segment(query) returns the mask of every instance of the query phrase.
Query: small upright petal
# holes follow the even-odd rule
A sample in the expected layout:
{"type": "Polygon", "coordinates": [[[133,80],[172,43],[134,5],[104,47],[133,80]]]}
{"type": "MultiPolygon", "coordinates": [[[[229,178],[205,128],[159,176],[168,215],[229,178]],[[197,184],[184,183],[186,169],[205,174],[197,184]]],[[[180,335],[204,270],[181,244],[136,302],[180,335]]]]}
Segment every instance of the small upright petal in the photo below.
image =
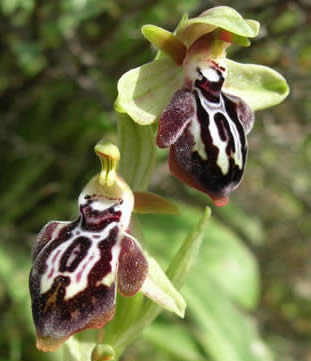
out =
{"type": "Polygon", "coordinates": [[[187,90],[178,90],[174,95],[169,104],[163,113],[159,121],[159,125],[156,142],[160,148],[164,148],[169,146],[175,143],[191,120],[195,113],[195,101],[193,96],[191,92],[187,90]]]}
{"type": "Polygon", "coordinates": [[[148,264],[146,259],[136,240],[130,234],[125,234],[125,235],[121,242],[121,250],[119,258],[118,273],[118,290],[122,296],[132,296],[136,294],[140,289],[147,275],[148,269],[148,264]]]}
{"type": "Polygon", "coordinates": [[[150,41],[152,45],[154,45],[157,49],[162,51],[169,56],[175,61],[177,65],[182,65],[183,61],[186,54],[186,48],[184,44],[174,35],[168,31],[159,27],[152,25],[144,25],[142,28],[142,32],[145,38],[150,41]]]}

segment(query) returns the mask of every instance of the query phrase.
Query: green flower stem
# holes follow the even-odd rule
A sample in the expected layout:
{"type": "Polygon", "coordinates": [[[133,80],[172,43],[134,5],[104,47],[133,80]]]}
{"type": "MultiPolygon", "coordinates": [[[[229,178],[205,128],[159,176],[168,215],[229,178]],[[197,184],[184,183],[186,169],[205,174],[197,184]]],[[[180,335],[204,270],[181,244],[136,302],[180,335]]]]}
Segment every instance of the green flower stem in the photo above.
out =
{"type": "MultiPolygon", "coordinates": [[[[124,114],[119,114],[118,131],[119,148],[121,154],[119,172],[133,190],[140,191],[146,191],[150,181],[155,161],[155,154],[154,135],[151,126],[141,126],[134,123],[130,117],[124,114]]],[[[148,300],[143,301],[143,295],[140,293],[135,296],[129,298],[118,295],[117,304],[117,311],[114,320],[105,327],[103,342],[113,347],[115,353],[114,360],[118,360],[124,350],[145,328],[149,326],[163,308],[152,301],[148,300]]],[[[167,276],[177,289],[181,287],[198,253],[203,236],[206,224],[210,215],[210,209],[207,208],[198,225],[186,239],[172,261],[167,271],[167,276]]],[[[134,219],[134,233],[139,233],[140,224],[135,216],[134,219]]],[[[97,349],[94,349],[93,355],[98,355],[97,349]]]]}
{"type": "MultiPolygon", "coordinates": [[[[140,292],[134,296],[130,297],[124,297],[118,294],[117,296],[117,300],[116,315],[113,321],[106,326],[104,330],[104,343],[111,345],[115,348],[115,346],[118,342],[120,335],[124,334],[133,324],[137,318],[140,312],[144,296],[140,292]]],[[[116,355],[115,357],[116,361],[117,359],[116,355]]],[[[120,353],[117,354],[120,356],[120,353]]]]}
{"type": "MultiPolygon", "coordinates": [[[[150,181],[154,167],[155,161],[155,154],[154,133],[151,126],[140,126],[132,121],[132,120],[127,114],[118,113],[119,118],[118,125],[118,144],[121,155],[119,166],[119,173],[134,191],[146,191],[150,181]]],[[[116,315],[113,321],[108,324],[105,329],[104,343],[113,346],[115,353],[114,360],[118,360],[124,348],[129,342],[122,347],[118,347],[121,338],[126,340],[128,330],[132,330],[133,324],[136,325],[136,319],[141,310],[143,299],[143,295],[140,293],[133,297],[123,297],[120,295],[117,296],[117,306],[116,315]]],[[[135,229],[140,227],[136,216],[135,218],[135,229]]]]}
{"type": "Polygon", "coordinates": [[[118,143],[121,155],[119,166],[119,173],[124,179],[133,191],[146,191],[147,188],[150,182],[155,163],[155,152],[154,133],[151,126],[141,126],[133,122],[131,118],[126,114],[118,113],[119,117],[118,126],[118,143]]]}

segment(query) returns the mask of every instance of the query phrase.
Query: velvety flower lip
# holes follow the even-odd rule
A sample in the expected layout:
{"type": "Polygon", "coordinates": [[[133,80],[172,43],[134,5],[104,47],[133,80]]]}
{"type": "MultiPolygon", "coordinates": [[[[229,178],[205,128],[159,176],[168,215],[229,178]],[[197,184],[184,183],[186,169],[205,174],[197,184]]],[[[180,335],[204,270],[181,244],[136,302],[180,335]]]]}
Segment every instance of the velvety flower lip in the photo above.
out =
{"type": "Polygon", "coordinates": [[[170,147],[169,165],[171,172],[188,185],[210,195],[215,205],[221,206],[227,204],[229,195],[240,183],[244,172],[248,149],[246,136],[254,125],[254,111],[278,104],[287,96],[289,90],[285,79],[275,71],[264,66],[249,64],[240,64],[226,58],[226,48],[233,43],[244,46],[250,46],[248,38],[255,37],[259,30],[259,23],[253,20],[244,19],[233,9],[222,5],[204,12],[198,17],[191,19],[184,17],[178,26],[174,34],[153,25],[146,25],[141,29],[144,35],[159,51],[154,61],[131,70],[122,76],[118,84],[118,97],[116,103],[116,111],[127,113],[139,125],[147,125],[159,119],[159,126],[157,136],[157,145],[162,148],[170,147]]]}
{"type": "MultiPolygon", "coordinates": [[[[79,217],[71,222],[52,221],[45,226],[39,234],[33,246],[33,263],[29,279],[33,316],[37,334],[37,348],[43,351],[54,351],[73,334],[88,328],[101,328],[114,317],[117,291],[124,296],[133,296],[140,290],[164,307],[182,316],[185,308],[184,301],[167,279],[162,271],[157,271],[160,276],[158,282],[150,283],[151,278],[148,257],[131,232],[131,215],[134,208],[134,194],[124,180],[115,173],[119,158],[119,151],[115,146],[99,144],[95,149],[100,158],[102,165],[102,172],[91,179],[79,196],[79,217]],[[166,292],[161,291],[161,284],[165,286],[166,292]]],[[[153,197],[155,203],[159,205],[162,199],[153,197]]]]}
{"type": "Polygon", "coordinates": [[[234,97],[224,93],[222,89],[226,74],[226,65],[222,57],[213,57],[213,38],[211,34],[207,34],[197,40],[191,47],[184,62],[184,87],[176,92],[171,101],[160,117],[157,138],[157,145],[162,148],[170,147],[169,165],[172,173],[188,185],[208,194],[217,206],[224,206],[228,201],[228,197],[241,181],[245,165],[247,153],[247,146],[246,133],[252,128],[254,121],[253,113],[249,106],[238,97],[234,97]]]}

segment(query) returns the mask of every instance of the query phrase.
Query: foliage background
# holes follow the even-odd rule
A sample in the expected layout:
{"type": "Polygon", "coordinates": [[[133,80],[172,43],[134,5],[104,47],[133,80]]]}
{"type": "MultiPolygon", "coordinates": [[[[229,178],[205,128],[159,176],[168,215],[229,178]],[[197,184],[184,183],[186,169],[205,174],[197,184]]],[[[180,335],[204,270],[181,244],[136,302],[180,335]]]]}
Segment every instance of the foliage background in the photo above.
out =
{"type": "MultiPolygon", "coordinates": [[[[208,7],[220,5],[232,6],[246,18],[254,18],[262,23],[260,36],[254,40],[251,48],[232,48],[231,57],[239,61],[265,64],[281,72],[291,85],[291,95],[282,105],[256,114],[256,125],[249,138],[250,150],[247,170],[242,184],[226,208],[213,209],[213,216],[198,263],[182,292],[189,302],[189,310],[184,322],[165,312],[125,354],[123,360],[162,360],[188,360],[251,361],[255,360],[310,361],[311,357],[311,224],[309,219],[311,206],[311,122],[311,3],[307,0],[294,1],[280,0],[216,1],[202,0],[66,0],[60,1],[26,0],[0,0],[0,125],[0,162],[1,166],[0,201],[0,361],[61,360],[60,356],[35,351],[27,283],[30,266],[30,249],[35,235],[47,221],[72,219],[76,213],[76,198],[83,186],[98,169],[93,147],[99,138],[116,139],[116,117],[112,109],[118,78],[126,71],[151,59],[154,53],[140,33],[141,25],[151,23],[173,30],[184,11],[196,15],[208,7]]],[[[157,166],[150,189],[179,201],[182,217],[142,216],[147,248],[165,265],[187,233],[199,218],[200,210],[209,201],[200,194],[187,188],[169,175],[166,163],[166,153],[159,152],[157,166]]]]}

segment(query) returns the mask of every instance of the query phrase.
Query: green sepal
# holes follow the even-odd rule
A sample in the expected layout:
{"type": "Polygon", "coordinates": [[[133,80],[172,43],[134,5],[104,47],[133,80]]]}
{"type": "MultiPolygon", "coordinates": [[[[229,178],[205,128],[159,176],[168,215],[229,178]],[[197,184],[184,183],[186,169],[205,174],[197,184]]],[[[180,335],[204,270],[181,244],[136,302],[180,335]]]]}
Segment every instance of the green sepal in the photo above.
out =
{"type": "Polygon", "coordinates": [[[282,75],[270,68],[265,66],[252,64],[241,64],[228,59],[225,59],[227,67],[227,76],[223,87],[223,91],[233,95],[241,97],[254,111],[270,107],[278,104],[285,99],[289,92],[288,84],[282,75]]]}
{"type": "Polygon", "coordinates": [[[198,38],[218,28],[220,28],[242,37],[254,37],[258,35],[260,24],[254,20],[245,20],[237,11],[230,7],[224,6],[218,6],[220,7],[215,7],[204,12],[199,16],[188,20],[178,29],[176,36],[188,47],[195,42],[198,38]]]}
{"type": "Polygon", "coordinates": [[[153,301],[167,310],[176,314],[183,319],[186,307],[186,304],[182,296],[176,289],[168,278],[167,276],[155,259],[147,254],[145,254],[148,262],[148,275],[141,289],[142,293],[153,301]]]}
{"type": "Polygon", "coordinates": [[[183,75],[182,68],[177,66],[170,58],[162,58],[133,69],[124,74],[119,80],[118,85],[118,98],[115,105],[116,112],[126,112],[137,124],[144,125],[152,124],[160,115],[169,102],[175,91],[181,87],[183,83],[183,75]]]}
{"type": "Polygon", "coordinates": [[[168,31],[157,26],[151,25],[144,25],[141,30],[145,38],[157,49],[162,51],[173,59],[178,66],[182,64],[186,54],[186,48],[184,45],[175,35],[168,31]]]}

